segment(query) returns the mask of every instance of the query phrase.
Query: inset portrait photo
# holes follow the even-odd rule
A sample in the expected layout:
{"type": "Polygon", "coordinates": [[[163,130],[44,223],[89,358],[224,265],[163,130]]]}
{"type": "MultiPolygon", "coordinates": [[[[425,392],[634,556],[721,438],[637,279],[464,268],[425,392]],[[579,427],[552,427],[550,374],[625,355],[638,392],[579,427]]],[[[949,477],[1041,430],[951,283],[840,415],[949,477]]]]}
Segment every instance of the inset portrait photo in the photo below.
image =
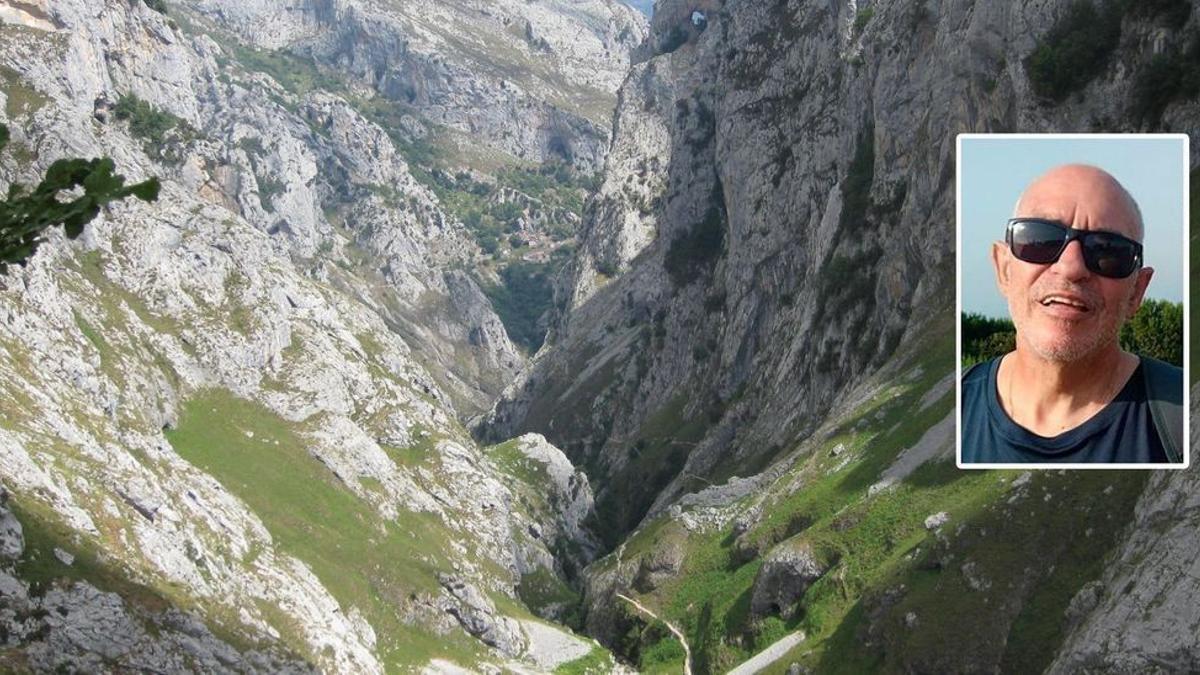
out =
{"type": "Polygon", "coordinates": [[[1188,136],[1181,134],[962,134],[957,137],[958,431],[957,459],[959,468],[1185,468],[1189,465],[1187,367],[1188,136]]]}

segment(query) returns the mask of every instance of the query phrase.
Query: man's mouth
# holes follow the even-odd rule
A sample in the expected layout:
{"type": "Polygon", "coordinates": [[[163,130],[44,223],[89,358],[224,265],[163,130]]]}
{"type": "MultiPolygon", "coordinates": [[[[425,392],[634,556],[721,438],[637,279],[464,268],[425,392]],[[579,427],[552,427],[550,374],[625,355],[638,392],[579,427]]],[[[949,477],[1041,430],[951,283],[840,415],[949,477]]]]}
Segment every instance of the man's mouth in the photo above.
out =
{"type": "Polygon", "coordinates": [[[1076,316],[1090,312],[1093,308],[1091,303],[1081,296],[1070,294],[1053,293],[1040,298],[1039,303],[1055,314],[1066,316],[1076,316]]]}
{"type": "Polygon", "coordinates": [[[1072,307],[1085,311],[1089,310],[1089,305],[1081,299],[1075,297],[1060,295],[1051,295],[1041,299],[1041,304],[1048,306],[1056,304],[1072,307]]]}

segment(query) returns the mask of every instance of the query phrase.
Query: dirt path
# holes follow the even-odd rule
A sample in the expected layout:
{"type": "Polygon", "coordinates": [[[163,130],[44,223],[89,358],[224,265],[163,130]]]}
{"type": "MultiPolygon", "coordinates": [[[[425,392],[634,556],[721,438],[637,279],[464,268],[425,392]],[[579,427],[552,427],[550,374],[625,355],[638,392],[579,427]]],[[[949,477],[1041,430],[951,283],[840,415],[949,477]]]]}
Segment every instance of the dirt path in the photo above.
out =
{"type": "Polygon", "coordinates": [[[675,626],[671,623],[660,617],[651,610],[632,598],[621,593],[615,593],[618,597],[630,603],[637,609],[648,616],[663,623],[672,633],[681,644],[685,652],[684,675],[692,675],[692,660],[690,648],[682,632],[675,626]]]}
{"type": "Polygon", "coordinates": [[[801,630],[780,639],[750,659],[730,671],[726,675],[754,675],[781,658],[795,646],[805,639],[805,635],[801,630]]]}

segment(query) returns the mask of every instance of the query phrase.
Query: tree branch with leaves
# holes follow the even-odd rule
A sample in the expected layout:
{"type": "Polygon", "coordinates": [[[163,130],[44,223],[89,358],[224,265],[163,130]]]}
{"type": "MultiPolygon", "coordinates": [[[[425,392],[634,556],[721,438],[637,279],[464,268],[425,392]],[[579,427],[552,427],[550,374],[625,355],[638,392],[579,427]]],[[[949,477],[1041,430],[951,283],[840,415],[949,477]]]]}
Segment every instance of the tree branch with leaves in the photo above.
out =
{"type": "MultiPolygon", "coordinates": [[[[124,176],[114,173],[115,167],[111,158],[91,159],[59,159],[50,166],[41,182],[31,190],[18,183],[11,184],[6,198],[0,202],[0,274],[5,272],[9,264],[24,265],[44,240],[45,230],[61,224],[68,239],[75,239],[82,233],[84,226],[95,218],[106,204],[132,196],[149,203],[157,199],[161,185],[156,177],[126,187],[124,176]],[[71,192],[81,188],[83,193],[66,201],[59,200],[60,193],[71,192]]],[[[6,147],[10,139],[8,126],[0,124],[0,152],[6,147]]]]}

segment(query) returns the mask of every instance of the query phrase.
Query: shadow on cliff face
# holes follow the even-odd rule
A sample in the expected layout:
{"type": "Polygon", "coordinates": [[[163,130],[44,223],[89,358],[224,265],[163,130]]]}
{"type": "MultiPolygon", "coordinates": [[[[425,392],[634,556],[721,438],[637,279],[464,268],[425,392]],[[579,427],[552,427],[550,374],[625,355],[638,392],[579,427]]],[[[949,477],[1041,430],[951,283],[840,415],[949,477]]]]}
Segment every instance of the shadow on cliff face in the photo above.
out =
{"type": "MultiPolygon", "coordinates": [[[[912,190],[906,181],[877,175],[876,130],[868,109],[857,105],[833,124],[839,159],[806,176],[812,160],[791,150],[816,132],[803,124],[779,121],[784,106],[798,101],[769,96],[729,111],[725,94],[744,94],[745,70],[771,68],[742,54],[737,68],[728,67],[709,34],[736,18],[724,9],[690,7],[678,16],[693,31],[692,11],[705,10],[704,35],[658,57],[689,86],[667,107],[671,130],[668,191],[657,239],[642,250],[626,273],[615,278],[562,319],[521,390],[500,401],[476,434],[493,442],[528,430],[543,433],[585,469],[597,490],[597,510],[606,543],[613,547],[648,514],[682,493],[761,471],[813,428],[847,389],[890,359],[910,325],[911,303],[919,280],[944,273],[884,234],[898,230],[912,190]],[[764,141],[747,130],[766,126],[787,152],[770,153],[764,166],[747,170],[747,154],[764,141]],[[811,225],[821,217],[821,206],[792,204],[793,190],[831,197],[829,232],[816,232],[811,225]],[[754,195],[760,176],[773,190],[754,195]],[[747,149],[727,146],[752,141],[747,149]]],[[[816,10],[802,27],[790,17],[767,28],[795,38],[825,26],[835,36],[836,15],[816,10]]],[[[924,199],[936,202],[950,193],[941,183],[924,199]]],[[[659,13],[655,25],[665,34],[669,13],[659,13]]],[[[833,58],[827,65],[839,73],[852,67],[833,58]]],[[[813,94],[833,99],[842,95],[831,90],[813,94]]]]}

